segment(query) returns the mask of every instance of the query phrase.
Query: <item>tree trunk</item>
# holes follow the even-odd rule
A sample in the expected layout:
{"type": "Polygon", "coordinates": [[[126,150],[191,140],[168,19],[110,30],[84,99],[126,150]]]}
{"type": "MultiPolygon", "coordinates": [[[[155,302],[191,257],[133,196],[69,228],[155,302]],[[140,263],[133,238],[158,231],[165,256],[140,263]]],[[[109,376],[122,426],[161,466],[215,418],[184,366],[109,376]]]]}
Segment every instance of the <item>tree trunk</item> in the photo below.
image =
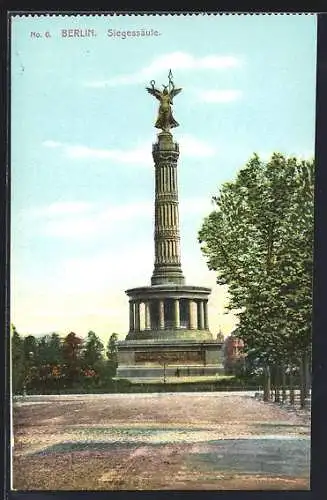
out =
{"type": "Polygon", "coordinates": [[[305,406],[306,390],[305,370],[304,369],[304,358],[302,357],[300,361],[300,406],[302,410],[305,406]]]}
{"type": "Polygon", "coordinates": [[[289,377],[290,393],[290,404],[293,405],[294,405],[295,400],[294,387],[293,383],[293,379],[292,366],[289,377]]]}
{"type": "Polygon", "coordinates": [[[303,354],[302,359],[301,357],[300,372],[301,387],[300,396],[300,400],[301,408],[305,408],[307,402],[310,395],[310,384],[311,386],[310,377],[309,357],[307,349],[303,354]]]}
{"type": "Polygon", "coordinates": [[[307,399],[310,395],[311,380],[310,365],[309,354],[307,350],[306,350],[303,357],[303,361],[304,381],[304,390],[305,396],[307,399]]]}
{"type": "Polygon", "coordinates": [[[280,402],[280,369],[279,365],[276,365],[275,372],[275,402],[280,402]]]}
{"type": "Polygon", "coordinates": [[[282,381],[282,402],[285,403],[286,401],[286,367],[284,363],[282,366],[282,371],[281,375],[282,381]]]}
{"type": "Polygon", "coordinates": [[[267,364],[265,367],[264,374],[264,389],[263,400],[265,401],[269,401],[271,398],[271,379],[270,368],[267,364]]]}
{"type": "Polygon", "coordinates": [[[270,369],[271,385],[271,399],[274,403],[276,396],[276,372],[275,365],[272,365],[270,369]]]}

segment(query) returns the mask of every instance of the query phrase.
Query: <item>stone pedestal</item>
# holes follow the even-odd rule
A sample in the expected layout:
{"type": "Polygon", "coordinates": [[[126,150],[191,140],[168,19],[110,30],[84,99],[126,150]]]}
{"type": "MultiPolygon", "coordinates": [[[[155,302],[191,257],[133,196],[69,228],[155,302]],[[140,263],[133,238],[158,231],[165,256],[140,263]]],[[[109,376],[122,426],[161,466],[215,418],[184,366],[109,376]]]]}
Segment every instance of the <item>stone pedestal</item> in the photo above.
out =
{"type": "Polygon", "coordinates": [[[214,375],[224,373],[223,362],[223,343],[218,343],[214,341],[184,340],[172,339],[160,340],[144,341],[140,340],[134,341],[123,341],[118,343],[118,364],[117,377],[129,379],[159,379],[162,375],[164,363],[165,365],[165,372],[168,377],[179,376],[183,377],[188,376],[214,375]]]}
{"type": "Polygon", "coordinates": [[[117,376],[130,379],[137,378],[159,378],[164,361],[167,376],[174,376],[178,368],[180,376],[188,376],[218,374],[223,373],[223,356],[222,343],[214,341],[208,328],[207,313],[207,301],[211,290],[205,287],[181,285],[170,283],[130,289],[126,291],[130,301],[130,311],[136,311],[135,315],[130,314],[130,329],[125,341],[118,343],[118,365],[117,376]],[[144,310],[144,322],[139,316],[140,309],[144,310]],[[144,328],[137,326],[143,324],[144,328]],[[140,307],[144,302],[144,308],[140,307]]]}

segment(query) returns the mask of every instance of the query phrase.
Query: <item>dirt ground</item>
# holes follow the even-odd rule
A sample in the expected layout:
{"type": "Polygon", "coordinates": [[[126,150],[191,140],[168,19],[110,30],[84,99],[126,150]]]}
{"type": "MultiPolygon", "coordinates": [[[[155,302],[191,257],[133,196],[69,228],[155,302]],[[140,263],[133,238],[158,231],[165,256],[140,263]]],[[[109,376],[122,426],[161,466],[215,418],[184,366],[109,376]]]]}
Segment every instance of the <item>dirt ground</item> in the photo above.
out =
{"type": "Polygon", "coordinates": [[[19,399],[13,403],[14,436],[13,457],[13,489],[20,490],[156,490],[309,489],[309,471],[310,431],[308,415],[290,411],[275,405],[257,401],[250,393],[223,393],[141,394],[62,396],[32,396],[19,399]]]}

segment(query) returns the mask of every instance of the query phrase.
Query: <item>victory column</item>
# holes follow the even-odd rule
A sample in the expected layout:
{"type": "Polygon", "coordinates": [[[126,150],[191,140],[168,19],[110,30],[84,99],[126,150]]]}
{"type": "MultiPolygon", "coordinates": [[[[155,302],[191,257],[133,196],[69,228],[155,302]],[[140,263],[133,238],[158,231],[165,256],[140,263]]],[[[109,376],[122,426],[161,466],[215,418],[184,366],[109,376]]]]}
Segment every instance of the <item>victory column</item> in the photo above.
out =
{"type": "Polygon", "coordinates": [[[162,131],[158,133],[157,142],[153,144],[152,151],[155,169],[155,207],[154,242],[155,251],[154,268],[151,280],[151,286],[138,287],[125,291],[129,298],[129,332],[125,341],[118,342],[118,361],[117,378],[152,378],[161,376],[163,361],[168,376],[174,376],[177,371],[181,375],[205,375],[223,372],[223,360],[222,343],[212,339],[208,323],[208,297],[211,291],[209,288],[186,285],[181,266],[177,176],[177,163],[179,155],[179,146],[173,139],[170,129],[179,126],[172,113],[173,98],[181,92],[182,88],[175,88],[171,70],[168,76],[168,85],[163,85],[163,90],[155,89],[155,80],[145,89],[159,101],[158,116],[154,126],[162,131]]]}

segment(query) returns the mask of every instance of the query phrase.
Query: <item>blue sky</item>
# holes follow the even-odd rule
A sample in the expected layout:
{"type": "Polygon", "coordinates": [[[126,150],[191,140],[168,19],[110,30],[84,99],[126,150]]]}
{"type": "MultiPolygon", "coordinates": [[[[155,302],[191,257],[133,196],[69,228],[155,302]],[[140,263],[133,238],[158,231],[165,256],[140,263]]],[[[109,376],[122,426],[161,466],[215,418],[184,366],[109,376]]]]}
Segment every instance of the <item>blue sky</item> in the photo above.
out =
{"type": "Polygon", "coordinates": [[[184,88],[174,101],[174,116],[181,125],[173,132],[181,150],[178,173],[180,208],[182,266],[188,284],[210,285],[213,289],[209,307],[209,322],[214,335],[221,326],[225,336],[234,328],[235,316],[223,314],[227,291],[215,285],[215,274],[208,271],[197,241],[197,234],[204,216],[209,213],[211,196],[216,194],[222,182],[232,180],[254,151],[266,158],[274,151],[306,157],[314,153],[316,45],[316,17],[302,15],[204,16],[178,16],[14,17],[12,21],[11,114],[12,147],[11,152],[12,189],[11,319],[21,333],[75,332],[84,336],[91,328],[105,340],[116,330],[123,339],[128,329],[128,300],[124,292],[126,288],[150,284],[153,267],[153,220],[154,172],[150,150],[158,132],[154,127],[158,103],[144,89],[153,78],[158,86],[167,82],[168,70],[172,69],[176,86],[184,88]],[[123,30],[139,30],[143,29],[159,31],[159,36],[122,38],[107,36],[108,29],[123,30]],[[94,29],[96,37],[61,37],[62,29],[94,29]],[[30,32],[39,32],[43,35],[36,39],[30,32]]]}

